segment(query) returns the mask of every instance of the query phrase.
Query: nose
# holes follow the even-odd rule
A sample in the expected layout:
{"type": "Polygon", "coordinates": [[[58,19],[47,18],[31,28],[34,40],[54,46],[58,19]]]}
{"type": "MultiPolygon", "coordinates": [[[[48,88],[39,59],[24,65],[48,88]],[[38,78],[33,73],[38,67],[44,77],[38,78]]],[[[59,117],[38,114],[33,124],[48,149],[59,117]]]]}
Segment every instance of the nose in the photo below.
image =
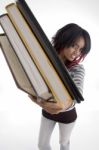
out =
{"type": "Polygon", "coordinates": [[[75,55],[78,56],[81,54],[81,50],[78,48],[76,48],[74,52],[75,55]]]}

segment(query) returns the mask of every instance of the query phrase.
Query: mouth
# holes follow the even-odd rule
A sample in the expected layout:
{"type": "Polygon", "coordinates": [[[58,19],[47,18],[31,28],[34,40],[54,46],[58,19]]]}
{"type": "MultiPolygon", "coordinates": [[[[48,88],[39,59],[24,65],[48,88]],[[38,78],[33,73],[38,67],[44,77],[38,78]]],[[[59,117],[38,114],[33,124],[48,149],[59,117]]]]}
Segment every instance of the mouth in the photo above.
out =
{"type": "Polygon", "coordinates": [[[70,59],[73,60],[77,57],[73,54],[74,55],[71,55],[70,59]]]}

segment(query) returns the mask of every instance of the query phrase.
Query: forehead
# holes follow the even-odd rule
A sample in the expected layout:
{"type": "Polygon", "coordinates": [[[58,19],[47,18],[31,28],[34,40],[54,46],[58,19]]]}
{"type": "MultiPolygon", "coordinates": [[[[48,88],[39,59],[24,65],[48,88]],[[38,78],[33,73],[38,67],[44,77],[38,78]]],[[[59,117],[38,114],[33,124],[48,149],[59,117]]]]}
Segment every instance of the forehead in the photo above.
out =
{"type": "Polygon", "coordinates": [[[84,47],[85,45],[85,41],[83,37],[78,37],[80,38],[76,39],[74,43],[81,47],[84,47]]]}

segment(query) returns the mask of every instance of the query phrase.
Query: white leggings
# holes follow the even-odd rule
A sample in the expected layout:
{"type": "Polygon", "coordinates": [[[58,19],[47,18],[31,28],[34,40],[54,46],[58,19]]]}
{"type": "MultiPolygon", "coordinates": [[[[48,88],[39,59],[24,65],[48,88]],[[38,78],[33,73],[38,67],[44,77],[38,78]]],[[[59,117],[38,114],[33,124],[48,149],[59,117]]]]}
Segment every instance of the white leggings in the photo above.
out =
{"type": "MultiPolygon", "coordinates": [[[[42,116],[40,130],[39,136],[39,140],[38,144],[39,150],[52,150],[50,144],[51,135],[56,123],[56,122],[46,118],[42,116]]],[[[59,125],[59,136],[60,150],[70,150],[69,147],[70,143],[69,145],[69,141],[72,129],[73,129],[75,122],[67,124],[62,123],[58,123],[59,125]]]]}

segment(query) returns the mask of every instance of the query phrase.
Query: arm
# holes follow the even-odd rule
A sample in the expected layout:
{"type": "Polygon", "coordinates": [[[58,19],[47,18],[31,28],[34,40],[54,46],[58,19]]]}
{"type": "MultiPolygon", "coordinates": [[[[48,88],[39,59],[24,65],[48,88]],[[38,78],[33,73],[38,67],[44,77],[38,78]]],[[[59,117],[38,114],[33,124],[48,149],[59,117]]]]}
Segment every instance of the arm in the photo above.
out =
{"type": "Polygon", "coordinates": [[[83,66],[84,65],[79,64],[77,65],[76,65],[70,69],[70,74],[73,80],[81,94],[83,94],[83,88],[84,82],[85,70],[83,66]]]}
{"type": "MultiPolygon", "coordinates": [[[[43,99],[38,100],[34,97],[30,95],[29,94],[29,98],[41,107],[46,111],[49,113],[54,114],[58,114],[58,113],[71,110],[74,106],[76,102],[76,100],[74,100],[74,101],[71,105],[71,103],[65,105],[61,105],[60,102],[57,101],[56,103],[46,101],[42,100],[43,99]]],[[[84,74],[84,67],[81,65],[78,65],[74,66],[74,67],[69,70],[71,71],[69,71],[72,78],[78,88],[81,93],[82,93],[83,89],[84,74]]]]}
{"type": "MultiPolygon", "coordinates": [[[[83,86],[84,82],[85,70],[83,66],[84,65],[79,64],[77,65],[76,65],[69,69],[69,72],[71,77],[76,85],[78,89],[81,93],[82,95],[83,93],[83,86]]],[[[68,111],[74,108],[74,107],[77,102],[78,101],[74,100],[70,107],[67,109],[64,110],[67,111],[68,111]]]]}
{"type": "Polygon", "coordinates": [[[62,109],[63,111],[64,105],[60,104],[60,102],[54,102],[56,103],[53,102],[45,101],[41,99],[37,99],[37,98],[31,95],[28,95],[29,98],[34,102],[41,107],[46,111],[51,114],[58,114],[62,109]]]}

